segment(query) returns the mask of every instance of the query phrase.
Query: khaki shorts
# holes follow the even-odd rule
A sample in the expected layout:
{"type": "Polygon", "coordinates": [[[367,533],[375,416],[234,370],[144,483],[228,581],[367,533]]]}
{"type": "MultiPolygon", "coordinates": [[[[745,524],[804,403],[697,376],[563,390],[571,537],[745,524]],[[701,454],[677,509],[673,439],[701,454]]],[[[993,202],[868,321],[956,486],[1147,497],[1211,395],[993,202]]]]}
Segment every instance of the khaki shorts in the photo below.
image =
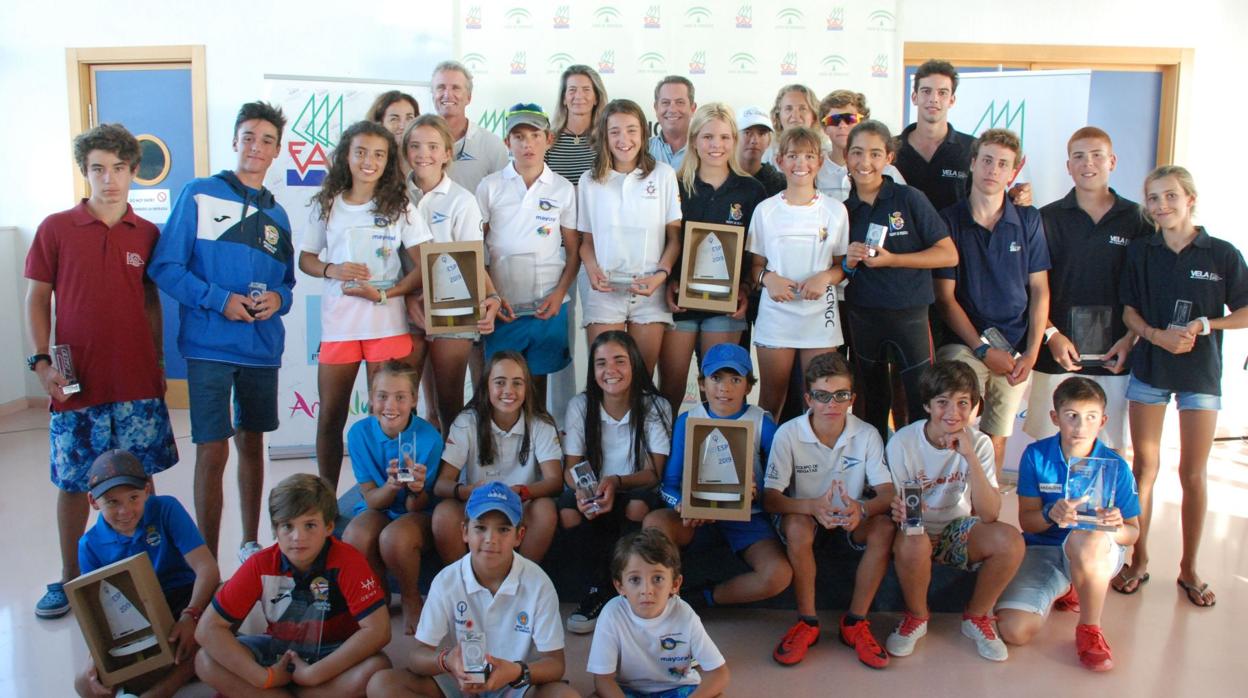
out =
{"type": "Polygon", "coordinates": [[[985,364],[976,357],[971,349],[962,344],[951,344],[939,348],[935,355],[936,361],[958,360],[967,364],[977,375],[983,395],[984,405],[980,421],[979,430],[990,436],[1008,437],[1012,434],[1017,413],[1032,377],[1018,385],[1011,386],[1005,376],[992,373],[985,364]]]}

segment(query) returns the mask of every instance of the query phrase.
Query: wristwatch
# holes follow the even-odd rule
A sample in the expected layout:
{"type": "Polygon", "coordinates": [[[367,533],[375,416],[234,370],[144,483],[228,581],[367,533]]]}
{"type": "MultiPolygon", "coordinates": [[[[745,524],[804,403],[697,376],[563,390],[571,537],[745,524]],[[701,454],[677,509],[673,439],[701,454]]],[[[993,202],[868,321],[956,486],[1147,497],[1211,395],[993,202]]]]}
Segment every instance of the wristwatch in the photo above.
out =
{"type": "Polygon", "coordinates": [[[983,361],[985,358],[990,346],[988,343],[982,343],[973,350],[973,353],[977,359],[983,361]]]}
{"type": "Polygon", "coordinates": [[[526,662],[521,661],[516,663],[520,666],[521,672],[520,677],[514,681],[508,684],[511,688],[518,689],[524,688],[530,686],[531,680],[530,669],[526,662]]]}
{"type": "Polygon", "coordinates": [[[46,361],[50,364],[52,363],[52,359],[50,355],[43,353],[37,353],[27,357],[26,361],[28,368],[32,372],[36,370],[37,364],[41,361],[46,361]]]}

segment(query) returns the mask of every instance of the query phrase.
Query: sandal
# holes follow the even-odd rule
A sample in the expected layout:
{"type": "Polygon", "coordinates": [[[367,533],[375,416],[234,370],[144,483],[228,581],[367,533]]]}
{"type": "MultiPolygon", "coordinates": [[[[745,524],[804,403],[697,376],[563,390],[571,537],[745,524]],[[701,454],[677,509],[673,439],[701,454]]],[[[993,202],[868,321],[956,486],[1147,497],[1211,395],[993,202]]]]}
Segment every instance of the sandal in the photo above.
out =
{"type": "Polygon", "coordinates": [[[1111,587],[1117,592],[1126,595],[1137,593],[1143,585],[1149,582],[1150,576],[1148,572],[1145,572],[1141,575],[1126,574],[1125,571],[1119,573],[1115,578],[1111,580],[1111,587]],[[1127,587],[1134,582],[1136,585],[1128,590],[1127,587]]]}
{"type": "Polygon", "coordinates": [[[1203,583],[1199,586],[1185,582],[1181,579],[1177,579],[1176,581],[1186,594],[1189,601],[1194,605],[1202,608],[1211,607],[1216,604],[1216,598],[1212,594],[1207,583],[1203,583]]]}

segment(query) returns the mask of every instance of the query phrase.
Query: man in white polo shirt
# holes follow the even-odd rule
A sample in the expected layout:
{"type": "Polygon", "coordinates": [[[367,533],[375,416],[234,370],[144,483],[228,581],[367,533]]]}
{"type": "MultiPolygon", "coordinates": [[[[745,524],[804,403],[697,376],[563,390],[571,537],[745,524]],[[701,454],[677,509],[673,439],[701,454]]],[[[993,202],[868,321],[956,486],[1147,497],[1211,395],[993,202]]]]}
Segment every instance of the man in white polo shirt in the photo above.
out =
{"type": "Polygon", "coordinates": [[[415,634],[416,643],[408,669],[392,669],[377,673],[368,684],[370,695],[439,695],[486,694],[491,696],[524,695],[532,687],[536,696],[576,696],[569,685],[561,683],[565,667],[563,630],[560,621],[558,599],[552,583],[539,566],[514,552],[524,535],[521,500],[508,486],[496,481],[474,489],[466,504],[463,534],[470,553],[442,569],[432,582],[415,634]],[[482,682],[465,674],[465,646],[470,650],[478,639],[491,662],[482,682]],[[437,649],[450,634],[454,639],[449,648],[437,649]]]}
{"type": "Polygon", "coordinates": [[[508,153],[501,140],[494,134],[471,123],[466,115],[466,107],[472,102],[473,78],[469,70],[462,64],[456,61],[443,61],[436,66],[433,73],[431,86],[436,112],[446,121],[455,140],[451,163],[448,173],[450,178],[471,192],[475,192],[480,181],[488,174],[501,170],[508,162],[508,153]]]}

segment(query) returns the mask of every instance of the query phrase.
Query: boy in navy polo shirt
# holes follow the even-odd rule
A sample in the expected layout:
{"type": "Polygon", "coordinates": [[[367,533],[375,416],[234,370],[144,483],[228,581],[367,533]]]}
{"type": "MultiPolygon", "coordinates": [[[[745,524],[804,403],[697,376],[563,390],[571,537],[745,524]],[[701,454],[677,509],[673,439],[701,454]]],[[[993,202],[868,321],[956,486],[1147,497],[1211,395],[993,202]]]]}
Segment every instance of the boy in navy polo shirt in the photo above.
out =
{"type": "MultiPolygon", "coordinates": [[[[189,515],[175,497],[153,495],[150,477],[137,457],[125,450],[109,450],[96,458],[87,474],[88,496],[91,507],[101,512],[96,523],[78,542],[79,566],[83,575],[143,552],[148,554],[175,622],[170,638],[175,654],[175,666],[132,679],[126,687],[130,693],[150,692],[160,695],[171,695],[194,677],[194,657],[198,647],[194,636],[196,624],[219,581],[218,567],[189,515]]],[[[80,696],[111,695],[116,686],[107,687],[100,683],[95,665],[89,661],[88,668],[76,677],[75,688],[80,696]]]]}
{"type": "Polygon", "coordinates": [[[1092,671],[1106,671],[1113,667],[1111,652],[1099,625],[1111,577],[1124,565],[1126,548],[1137,540],[1139,507],[1134,478],[1125,461],[1096,437],[1107,421],[1105,392],[1096,382],[1084,377],[1071,377],[1060,383],[1053,395],[1053,409],[1048,415],[1060,433],[1029,445],[1021,458],[1019,478],[1019,521],[1027,546],[1022,565],[997,602],[998,630],[1006,643],[1026,645],[1041,629],[1051,607],[1080,613],[1075,635],[1077,652],[1081,663],[1092,671]],[[1103,523],[1118,527],[1114,532],[1072,529],[1079,500],[1063,498],[1070,458],[1105,458],[1115,462],[1114,507],[1097,510],[1103,523]]]}
{"type": "Polygon", "coordinates": [[[1076,372],[1097,382],[1107,392],[1106,425],[1099,438],[1111,448],[1122,449],[1127,445],[1126,418],[1127,359],[1135,338],[1122,321],[1123,309],[1118,297],[1118,288],[1130,241],[1152,233],[1135,202],[1122,197],[1109,186],[1109,178],[1117,163],[1109,134],[1092,125],[1078,129],[1069,139],[1067,167],[1075,185],[1066,196],[1045,206],[1040,210],[1052,266],[1049,275],[1051,293],[1048,326],[1045,332],[1046,351],[1041,351],[1035,367],[1024,429],[1032,438],[1046,438],[1058,430],[1048,417],[1050,397],[1056,386],[1076,372]],[[1079,346],[1071,311],[1095,310],[1108,314],[1110,347],[1079,346]],[[1105,350],[1106,366],[1080,365],[1079,356],[1105,350]]]}
{"type": "Polygon", "coordinates": [[[1014,206],[1004,192],[1022,160],[1021,144],[1016,134],[1005,129],[987,129],[971,147],[971,191],[968,197],[941,211],[959,254],[958,266],[934,270],[935,299],[947,324],[961,343],[949,344],[937,350],[936,361],[959,360],[970,366],[979,378],[984,399],[980,430],[991,437],[998,475],[1004,459],[1006,439],[1013,433],[1015,414],[1021,402],[1040,351],[1048,318],[1049,293],[1047,272],[1051,265],[1039,213],[1035,208],[1014,206]],[[1003,338],[1005,346],[992,346],[988,340],[995,334],[1003,338]]]}
{"type": "Polygon", "coordinates": [[[338,505],[326,479],[302,472],[285,478],[269,494],[269,511],[277,543],[252,555],[220,589],[195,632],[204,651],[195,658],[198,676],[222,694],[230,696],[271,695],[269,689],[285,689],[284,696],[363,696],[371,675],[391,665],[381,651],[390,640],[390,620],[382,587],[364,556],[349,545],[331,537],[338,505]],[[245,619],[259,600],[268,627],[263,635],[235,636],[231,628],[245,619]]]}

